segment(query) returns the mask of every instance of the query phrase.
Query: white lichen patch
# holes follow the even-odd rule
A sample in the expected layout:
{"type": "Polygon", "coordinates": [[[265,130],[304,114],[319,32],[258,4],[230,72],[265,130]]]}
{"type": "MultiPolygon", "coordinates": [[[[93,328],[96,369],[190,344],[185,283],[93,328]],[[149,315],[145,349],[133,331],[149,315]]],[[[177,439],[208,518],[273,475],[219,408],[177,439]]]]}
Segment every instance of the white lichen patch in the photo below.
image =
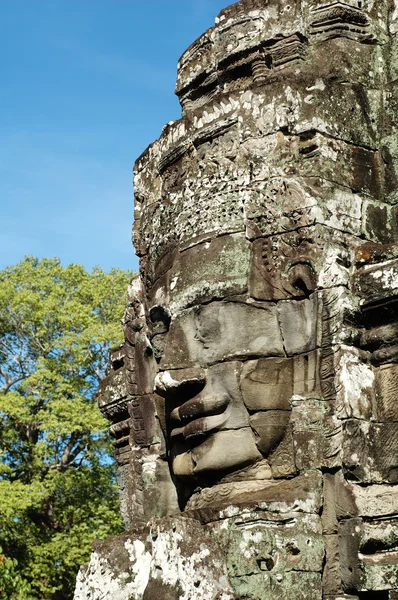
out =
{"type": "Polygon", "coordinates": [[[317,506],[319,501],[318,494],[310,492],[307,498],[303,499],[296,499],[291,502],[285,502],[281,501],[277,502],[259,503],[259,506],[264,509],[281,513],[288,513],[292,511],[299,511],[305,513],[313,513],[317,510],[317,506]]]}
{"type": "Polygon", "coordinates": [[[348,285],[349,281],[349,271],[347,267],[345,267],[343,262],[340,248],[331,245],[326,247],[321,269],[318,276],[318,285],[322,288],[330,288],[342,285],[348,285]]]}
{"type": "MultiPolygon", "coordinates": [[[[203,542],[190,540],[184,527],[162,530],[157,526],[150,530],[146,543],[139,539],[126,539],[123,545],[128,554],[129,564],[128,571],[119,573],[117,567],[102,558],[98,553],[93,552],[88,569],[82,569],[78,576],[74,600],[142,600],[149,582],[159,582],[161,590],[163,585],[177,591],[179,600],[213,600],[216,596],[225,600],[232,600],[233,596],[226,573],[226,566],[218,559],[213,559],[211,549],[203,542]]],[[[123,557],[122,563],[124,568],[127,561],[123,557]]]]}
{"type": "Polygon", "coordinates": [[[227,507],[219,512],[219,518],[221,519],[225,519],[230,518],[239,514],[240,510],[238,506],[237,506],[232,505],[227,507]]]}
{"type": "Polygon", "coordinates": [[[321,156],[322,156],[333,161],[334,162],[336,162],[338,157],[338,153],[336,150],[335,151],[331,145],[322,144],[320,147],[320,152],[321,156]]]}
{"type": "Polygon", "coordinates": [[[151,555],[145,550],[145,546],[143,542],[139,540],[132,540],[134,541],[127,540],[125,543],[125,547],[129,554],[132,566],[131,571],[134,576],[131,586],[135,595],[134,597],[138,599],[143,594],[148,583],[151,563],[151,555]]]}
{"type": "Polygon", "coordinates": [[[165,287],[159,287],[156,291],[154,298],[154,304],[161,305],[165,305],[167,301],[167,291],[165,287]]]}
{"type": "Polygon", "coordinates": [[[398,271],[395,265],[393,267],[377,270],[371,271],[370,275],[377,283],[380,287],[380,285],[385,289],[389,290],[393,290],[398,289],[398,271]]]}
{"type": "Polygon", "coordinates": [[[164,371],[157,374],[155,378],[155,389],[165,392],[167,390],[171,390],[176,389],[180,386],[181,382],[173,379],[171,375],[170,371],[164,371]]]}
{"type": "Polygon", "coordinates": [[[147,562],[142,560],[142,554],[136,555],[137,559],[134,563],[137,567],[137,570],[143,568],[142,572],[137,575],[133,570],[133,578],[131,573],[123,573],[116,576],[107,561],[103,559],[95,552],[93,551],[90,562],[86,570],[82,569],[78,572],[74,600],[140,600],[147,584],[148,579],[145,579],[149,574],[147,562]]]}
{"type": "Polygon", "coordinates": [[[157,454],[153,454],[149,455],[144,455],[142,459],[142,474],[144,482],[151,481],[155,479],[156,475],[157,465],[157,461],[159,457],[157,454]]]}
{"type": "Polygon", "coordinates": [[[371,393],[374,380],[374,373],[371,366],[361,361],[358,356],[346,350],[342,354],[340,358],[339,372],[338,377],[340,385],[340,392],[338,395],[338,415],[345,417],[353,417],[363,419],[368,418],[370,414],[372,398],[371,393]]]}
{"type": "Polygon", "coordinates": [[[239,549],[246,558],[250,558],[256,555],[257,551],[256,544],[259,544],[263,540],[263,535],[261,531],[255,531],[247,530],[243,532],[239,545],[239,549]]]}
{"type": "MultiPolygon", "coordinates": [[[[203,543],[188,555],[181,550],[182,534],[176,531],[158,531],[152,544],[151,576],[155,579],[160,579],[164,584],[181,589],[180,600],[213,600],[221,586],[214,573],[206,565],[205,560],[210,554],[209,548],[203,543]]],[[[226,584],[226,580],[221,583],[226,584]]]]}
{"type": "Polygon", "coordinates": [[[318,90],[322,91],[326,88],[325,84],[321,78],[317,78],[319,79],[316,79],[315,84],[311,86],[306,88],[307,91],[311,91],[318,90]]]}

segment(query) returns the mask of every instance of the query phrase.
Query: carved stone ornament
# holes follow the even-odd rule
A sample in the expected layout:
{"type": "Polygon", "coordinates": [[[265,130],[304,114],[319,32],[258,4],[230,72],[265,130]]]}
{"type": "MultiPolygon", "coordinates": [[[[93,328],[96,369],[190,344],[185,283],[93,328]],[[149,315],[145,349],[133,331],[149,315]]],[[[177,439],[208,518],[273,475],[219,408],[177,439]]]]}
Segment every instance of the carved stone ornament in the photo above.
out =
{"type": "Polygon", "coordinates": [[[189,47],[179,60],[176,92],[182,104],[182,118],[165,126],[162,135],[136,161],[134,242],[141,270],[130,286],[124,322],[125,345],[112,353],[109,371],[99,398],[100,408],[112,423],[125,534],[96,544],[90,563],[78,576],[75,600],[398,600],[398,6],[394,0],[354,0],[323,2],[319,0],[242,0],[221,11],[214,26],[189,47]]]}

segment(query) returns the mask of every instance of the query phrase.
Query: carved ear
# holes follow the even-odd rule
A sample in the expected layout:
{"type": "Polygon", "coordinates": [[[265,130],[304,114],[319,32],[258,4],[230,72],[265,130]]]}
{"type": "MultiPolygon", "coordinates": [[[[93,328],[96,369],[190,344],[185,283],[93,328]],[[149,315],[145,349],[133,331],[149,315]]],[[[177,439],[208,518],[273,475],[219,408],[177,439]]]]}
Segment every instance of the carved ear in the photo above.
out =
{"type": "Polygon", "coordinates": [[[295,265],[289,270],[288,277],[288,281],[284,284],[284,288],[292,294],[292,296],[307,297],[316,289],[317,282],[317,278],[312,266],[308,263],[300,263],[295,265]]]}

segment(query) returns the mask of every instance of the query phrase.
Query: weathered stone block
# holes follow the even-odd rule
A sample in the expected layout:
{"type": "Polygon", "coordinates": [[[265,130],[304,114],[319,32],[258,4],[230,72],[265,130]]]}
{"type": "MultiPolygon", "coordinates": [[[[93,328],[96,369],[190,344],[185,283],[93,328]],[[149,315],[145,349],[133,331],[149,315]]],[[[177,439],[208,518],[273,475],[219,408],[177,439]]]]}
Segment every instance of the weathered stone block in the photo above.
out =
{"type": "Polygon", "coordinates": [[[293,359],[279,358],[272,358],[270,359],[261,359],[254,361],[248,361],[243,365],[241,380],[241,388],[244,402],[247,408],[252,411],[259,410],[269,410],[273,409],[284,410],[290,410],[291,404],[291,398],[294,392],[293,371],[293,359]]]}
{"type": "Polygon", "coordinates": [[[188,511],[197,510],[201,514],[197,518],[204,519],[207,523],[206,511],[210,509],[211,521],[219,521],[237,515],[244,521],[248,519],[251,523],[253,516],[250,506],[255,502],[262,511],[282,513],[299,512],[314,514],[319,514],[322,504],[322,474],[318,471],[311,471],[292,478],[278,481],[268,480],[246,480],[220,484],[204,489],[199,493],[193,494],[187,505],[188,511]],[[205,515],[201,513],[203,508],[205,515]],[[242,504],[244,508],[240,508],[242,504]]]}
{"type": "Polygon", "coordinates": [[[336,412],[339,418],[343,419],[353,417],[358,419],[367,421],[371,418],[374,399],[374,371],[371,365],[363,359],[357,349],[344,346],[342,346],[335,355],[334,360],[334,370],[336,374],[336,412]]]}
{"type": "Polygon", "coordinates": [[[363,486],[352,483],[345,485],[346,490],[352,498],[355,504],[358,515],[367,518],[373,517],[378,518],[390,517],[394,515],[398,514],[398,495],[395,487],[387,484],[363,486]]]}
{"type": "Polygon", "coordinates": [[[324,550],[319,517],[315,515],[303,515],[291,513],[283,516],[268,514],[269,526],[262,526],[260,522],[256,522],[256,530],[251,526],[249,522],[236,528],[230,523],[230,536],[228,544],[227,557],[228,570],[231,577],[239,577],[246,576],[256,573],[260,575],[268,572],[274,578],[278,579],[278,574],[284,576],[291,571],[321,572],[324,550]]]}
{"type": "Polygon", "coordinates": [[[237,234],[217,238],[184,251],[179,255],[179,260],[175,262],[170,277],[173,283],[171,287],[171,310],[173,314],[178,313],[181,309],[207,301],[226,297],[243,293],[247,289],[250,249],[244,235],[237,234]]]}
{"type": "Polygon", "coordinates": [[[390,590],[398,587],[398,551],[393,552],[388,552],[372,555],[362,557],[362,561],[363,578],[362,589],[369,590],[390,590]]]}
{"type": "Polygon", "coordinates": [[[370,303],[385,300],[398,293],[398,261],[395,260],[372,266],[364,267],[358,271],[354,279],[354,285],[360,297],[364,303],[370,303]]]}
{"type": "Polygon", "coordinates": [[[362,583],[363,575],[360,567],[359,552],[362,527],[362,519],[358,518],[353,518],[340,523],[338,537],[339,541],[340,568],[342,588],[346,591],[357,590],[362,589],[362,583]]]}
{"type": "Polygon", "coordinates": [[[209,532],[204,531],[200,523],[190,519],[178,517],[176,519],[153,522],[150,528],[145,528],[132,534],[115,537],[104,542],[96,541],[90,564],[78,576],[75,596],[75,600],[100,600],[100,598],[117,598],[121,600],[151,598],[151,593],[164,593],[174,600],[182,597],[204,599],[219,596],[229,600],[233,600],[234,596],[233,589],[228,581],[226,565],[223,556],[223,549],[209,532]]]}
{"type": "Polygon", "coordinates": [[[387,243],[393,238],[394,230],[393,218],[392,216],[391,207],[387,204],[373,201],[365,200],[363,208],[363,236],[372,241],[372,242],[387,243]]]}
{"type": "Polygon", "coordinates": [[[324,535],[325,551],[325,565],[323,571],[322,585],[323,595],[330,595],[337,594],[341,589],[340,561],[339,540],[337,535],[324,535]]]}
{"type": "Polygon", "coordinates": [[[331,412],[329,407],[323,400],[305,399],[295,396],[293,400],[292,421],[292,432],[295,464],[298,471],[326,467],[332,468],[341,464],[340,454],[341,440],[341,423],[331,412]]]}
{"type": "Polygon", "coordinates": [[[338,532],[338,527],[336,507],[336,484],[335,480],[336,478],[335,474],[326,473],[324,476],[323,492],[324,501],[322,515],[322,525],[324,534],[330,536],[338,532]]]}
{"type": "Polygon", "coordinates": [[[310,352],[318,346],[319,340],[319,333],[317,329],[318,311],[318,299],[316,294],[312,294],[310,298],[299,301],[281,302],[277,304],[278,317],[284,345],[284,350],[288,356],[310,352]]]}
{"type": "Polygon", "coordinates": [[[213,302],[196,310],[192,309],[185,312],[171,323],[167,347],[161,362],[161,369],[172,369],[191,366],[195,364],[208,365],[227,358],[250,357],[254,355],[263,356],[283,356],[284,352],[282,336],[278,323],[277,307],[273,304],[266,304],[261,308],[238,302],[213,302]]]}
{"type": "Polygon", "coordinates": [[[360,481],[368,483],[376,483],[387,482],[396,483],[398,479],[398,453],[397,449],[398,435],[398,423],[371,423],[353,419],[349,419],[343,423],[343,466],[360,481]]]}
{"type": "Polygon", "coordinates": [[[398,365],[394,364],[386,364],[375,370],[375,418],[379,421],[398,421],[398,410],[397,395],[396,397],[398,386],[398,365]]]}
{"type": "Polygon", "coordinates": [[[284,437],[289,423],[291,414],[290,411],[276,410],[265,410],[267,411],[258,412],[250,417],[250,425],[254,432],[256,439],[256,444],[258,448],[263,455],[267,456],[280,444],[284,437]]]}
{"type": "Polygon", "coordinates": [[[244,403],[250,411],[275,409],[282,410],[289,410],[291,406],[292,395],[296,395],[312,397],[320,393],[319,384],[319,353],[315,351],[308,354],[301,355],[291,358],[279,358],[261,359],[254,361],[248,361],[243,364],[241,379],[241,387],[244,403]]]}

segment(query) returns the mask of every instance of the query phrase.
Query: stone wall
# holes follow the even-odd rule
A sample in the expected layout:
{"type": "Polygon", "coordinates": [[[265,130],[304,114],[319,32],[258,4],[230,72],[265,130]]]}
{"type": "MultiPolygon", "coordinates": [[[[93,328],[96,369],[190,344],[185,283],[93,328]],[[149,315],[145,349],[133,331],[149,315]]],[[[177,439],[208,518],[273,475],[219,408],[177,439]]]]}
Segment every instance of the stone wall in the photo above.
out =
{"type": "Polygon", "coordinates": [[[397,130],[398,8],[393,0],[355,0],[324,2],[320,0],[243,0],[223,10],[212,27],[190,46],[178,63],[177,93],[182,105],[182,119],[166,124],[161,137],[136,161],[134,243],[140,262],[140,276],[132,282],[124,321],[126,345],[112,355],[109,379],[104,383],[100,407],[113,424],[126,535],[96,543],[91,563],[79,575],[75,599],[218,600],[246,599],[319,600],[324,599],[391,600],[398,597],[398,259],[397,130]]]}

